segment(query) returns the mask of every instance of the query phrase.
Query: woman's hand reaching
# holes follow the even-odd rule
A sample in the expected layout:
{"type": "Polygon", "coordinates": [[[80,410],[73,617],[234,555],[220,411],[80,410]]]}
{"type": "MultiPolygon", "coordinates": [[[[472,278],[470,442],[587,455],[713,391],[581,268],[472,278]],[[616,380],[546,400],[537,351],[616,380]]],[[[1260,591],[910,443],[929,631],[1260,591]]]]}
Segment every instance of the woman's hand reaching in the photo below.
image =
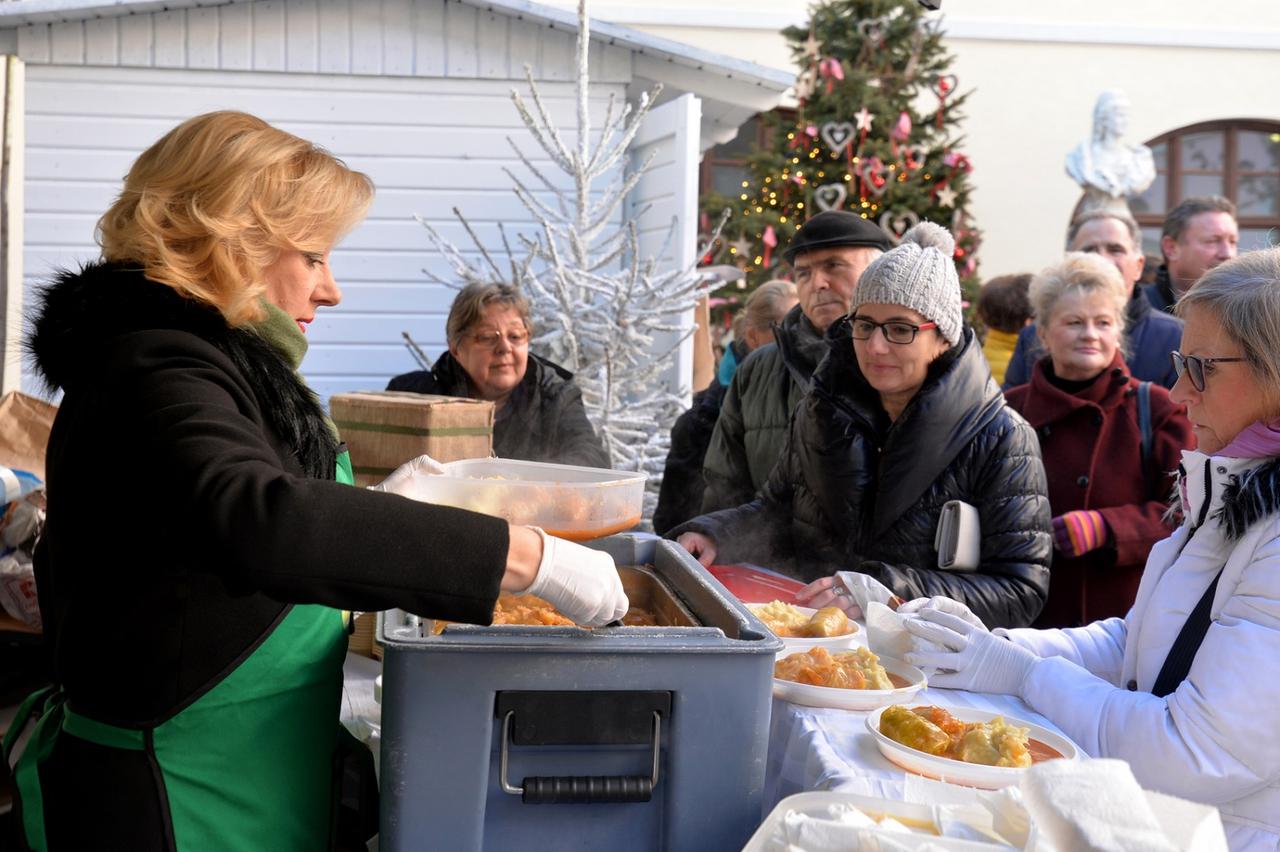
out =
{"type": "Polygon", "coordinates": [[[861,608],[851,595],[849,590],[836,575],[816,579],[795,593],[795,600],[798,605],[819,609],[831,606],[839,607],[852,619],[862,618],[864,614],[861,608]]]}
{"type": "Polygon", "coordinates": [[[717,553],[716,542],[708,536],[695,532],[686,532],[679,535],[676,540],[685,549],[704,567],[709,567],[714,564],[717,553]]]}

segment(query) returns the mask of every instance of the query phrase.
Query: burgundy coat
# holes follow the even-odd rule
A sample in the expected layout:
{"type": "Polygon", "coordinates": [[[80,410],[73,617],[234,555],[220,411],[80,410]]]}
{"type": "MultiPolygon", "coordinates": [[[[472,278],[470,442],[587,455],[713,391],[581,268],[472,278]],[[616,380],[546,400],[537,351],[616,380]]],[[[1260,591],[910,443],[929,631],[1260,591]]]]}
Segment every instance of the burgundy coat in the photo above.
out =
{"type": "Polygon", "coordinates": [[[1073,395],[1054,386],[1045,373],[1048,357],[1035,364],[1030,382],[1007,390],[1007,402],[1037,430],[1048,480],[1050,506],[1054,517],[1079,508],[1097,510],[1103,515],[1112,535],[1110,545],[1075,558],[1054,551],[1048,600],[1035,627],[1073,627],[1112,616],[1124,616],[1132,605],[1151,545],[1172,533],[1172,527],[1163,521],[1173,483],[1170,473],[1179,467],[1182,450],[1193,446],[1191,426],[1182,407],[1173,402],[1163,387],[1153,384],[1150,389],[1152,447],[1146,470],[1142,469],[1137,390],[1139,382],[1131,377],[1119,352],[1110,367],[1090,386],[1073,395]]]}

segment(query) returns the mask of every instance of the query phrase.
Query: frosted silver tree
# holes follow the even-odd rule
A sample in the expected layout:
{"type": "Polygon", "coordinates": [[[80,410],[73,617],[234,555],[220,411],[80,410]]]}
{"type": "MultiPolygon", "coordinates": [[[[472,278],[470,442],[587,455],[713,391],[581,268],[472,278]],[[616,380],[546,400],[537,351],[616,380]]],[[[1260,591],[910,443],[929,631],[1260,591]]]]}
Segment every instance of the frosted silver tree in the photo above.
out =
{"type": "Polygon", "coordinates": [[[531,104],[513,89],[512,102],[530,134],[555,167],[572,179],[572,189],[553,180],[508,136],[515,154],[531,175],[531,181],[506,168],[516,195],[539,226],[534,236],[521,234],[517,251],[499,226],[508,269],[502,269],[458,209],[454,211],[478,249],[482,261],[473,264],[419,216],[418,220],[464,285],[476,281],[511,280],[523,289],[530,301],[535,328],[534,347],[541,354],[574,372],[591,419],[603,438],[614,467],[648,474],[644,519],[651,517],[669,444],[671,426],[684,406],[684,394],[672,390],[668,378],[675,352],[692,331],[679,322],[706,292],[706,284],[693,267],[661,269],[658,259],[666,255],[679,223],[673,218],[662,247],[654,256],[642,256],[636,222],[643,209],[619,216],[619,211],[651,162],[632,162],[630,147],[661,86],[642,96],[634,108],[610,95],[596,142],[589,113],[589,23],[585,0],[578,7],[576,106],[578,128],[572,145],[567,144],[547,111],[528,65],[525,70],[531,104]],[[535,184],[544,188],[543,201],[530,187],[535,184]]]}

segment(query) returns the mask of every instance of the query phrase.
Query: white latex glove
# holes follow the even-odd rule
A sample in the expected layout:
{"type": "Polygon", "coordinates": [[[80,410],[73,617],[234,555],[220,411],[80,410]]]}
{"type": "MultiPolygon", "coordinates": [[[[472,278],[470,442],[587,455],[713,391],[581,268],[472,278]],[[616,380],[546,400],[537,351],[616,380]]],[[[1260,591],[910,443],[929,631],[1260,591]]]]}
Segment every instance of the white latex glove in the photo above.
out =
{"type": "Polygon", "coordinates": [[[988,630],[981,620],[963,603],[944,596],[935,596],[928,598],[920,598],[904,603],[896,609],[898,613],[904,615],[914,615],[925,609],[931,609],[952,614],[983,630],[988,630]]]}
{"type": "Polygon", "coordinates": [[[427,502],[426,496],[418,487],[423,477],[447,473],[446,469],[438,462],[428,455],[424,454],[413,459],[400,466],[378,485],[369,486],[369,490],[382,491],[421,501],[427,502]]]}
{"type": "Polygon", "coordinates": [[[919,667],[929,666],[941,672],[929,677],[929,686],[989,693],[1002,693],[1020,696],[1027,676],[1040,658],[1027,649],[947,612],[926,608],[904,620],[905,628],[917,638],[910,653],[905,656],[906,662],[919,667]],[[940,646],[945,650],[928,649],[920,640],[940,646]]]}
{"type": "Polygon", "coordinates": [[[536,577],[525,593],[545,599],[564,615],[582,626],[597,627],[622,618],[630,606],[613,559],[609,554],[548,535],[540,528],[532,527],[543,540],[543,554],[536,577]]]}

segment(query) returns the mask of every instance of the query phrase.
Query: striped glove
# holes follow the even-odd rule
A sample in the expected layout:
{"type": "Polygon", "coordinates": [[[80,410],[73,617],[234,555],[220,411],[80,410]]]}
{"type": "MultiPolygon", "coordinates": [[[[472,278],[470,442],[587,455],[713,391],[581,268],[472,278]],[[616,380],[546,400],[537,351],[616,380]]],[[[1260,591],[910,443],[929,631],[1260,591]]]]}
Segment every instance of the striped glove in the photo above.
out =
{"type": "Polygon", "coordinates": [[[1092,510],[1078,510],[1065,513],[1052,519],[1052,525],[1055,544],[1055,549],[1067,556],[1077,557],[1105,546],[1110,538],[1110,531],[1102,514],[1092,510]]]}

